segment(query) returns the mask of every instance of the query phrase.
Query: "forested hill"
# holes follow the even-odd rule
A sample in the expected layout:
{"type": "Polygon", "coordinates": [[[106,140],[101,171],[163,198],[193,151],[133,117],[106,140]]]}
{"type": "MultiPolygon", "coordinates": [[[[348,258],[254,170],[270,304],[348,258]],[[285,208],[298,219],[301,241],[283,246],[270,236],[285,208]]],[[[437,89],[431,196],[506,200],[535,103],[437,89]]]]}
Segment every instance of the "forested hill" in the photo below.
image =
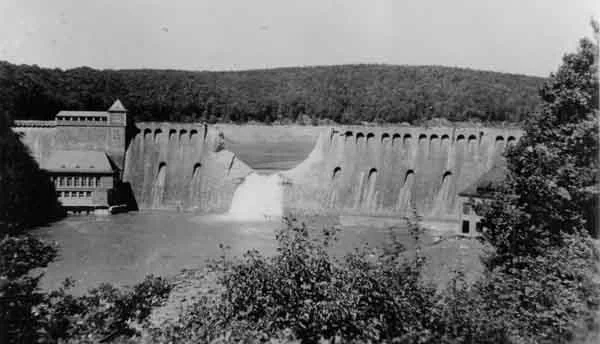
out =
{"type": "Polygon", "coordinates": [[[299,118],[330,119],[340,123],[379,122],[407,122],[414,123],[436,117],[457,121],[471,120],[516,122],[522,120],[539,103],[538,90],[545,78],[457,68],[430,66],[355,65],[285,68],[262,70],[222,72],[159,70],[98,70],[85,67],[67,70],[44,68],[0,62],[0,109],[14,119],[51,119],[61,109],[106,110],[116,98],[120,98],[136,120],[168,121],[225,121],[244,122],[249,121],[272,122],[276,120],[283,122],[295,121],[299,118]]]}

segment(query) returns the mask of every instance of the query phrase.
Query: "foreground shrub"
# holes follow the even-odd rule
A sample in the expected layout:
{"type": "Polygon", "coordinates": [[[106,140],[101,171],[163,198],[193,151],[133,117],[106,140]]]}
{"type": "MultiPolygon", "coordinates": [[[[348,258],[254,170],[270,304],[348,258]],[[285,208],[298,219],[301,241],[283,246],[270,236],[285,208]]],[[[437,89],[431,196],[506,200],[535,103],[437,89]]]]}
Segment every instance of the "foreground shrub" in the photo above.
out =
{"type": "Polygon", "coordinates": [[[31,236],[7,237],[0,241],[0,343],[54,343],[61,339],[71,339],[79,341],[84,338],[96,342],[100,339],[109,339],[122,335],[130,335],[135,333],[134,323],[143,323],[148,317],[152,308],[161,304],[169,294],[171,286],[166,280],[150,276],[130,289],[118,289],[106,284],[90,291],[86,295],[78,297],[69,294],[68,290],[72,285],[72,281],[66,281],[65,286],[59,290],[48,293],[43,292],[38,289],[39,282],[43,275],[37,269],[47,267],[57,255],[57,248],[31,236]]]}
{"type": "MultiPolygon", "coordinates": [[[[394,250],[358,250],[340,261],[331,256],[328,249],[335,236],[335,230],[324,230],[318,238],[313,238],[305,225],[289,220],[288,226],[277,233],[278,249],[274,256],[266,257],[255,251],[250,251],[239,259],[231,259],[224,255],[212,264],[211,269],[219,274],[218,283],[221,288],[215,295],[206,295],[183,314],[180,322],[155,332],[159,341],[208,342],[216,338],[241,339],[252,341],[259,341],[271,338],[286,339],[295,338],[308,343],[338,337],[344,340],[377,341],[396,339],[402,342],[428,342],[434,339],[429,329],[434,327],[436,302],[435,290],[432,286],[422,283],[419,277],[423,261],[421,257],[404,258],[401,248],[394,250]]],[[[418,239],[419,227],[411,227],[418,239]]]]}
{"type": "Polygon", "coordinates": [[[162,304],[168,296],[172,287],[168,281],[159,277],[147,276],[145,280],[131,288],[119,289],[107,284],[103,284],[84,295],[79,297],[67,293],[72,284],[68,280],[64,287],[56,291],[46,294],[42,302],[33,310],[39,321],[39,327],[42,340],[49,342],[54,342],[60,339],[69,339],[76,342],[86,340],[91,342],[108,341],[121,336],[129,337],[139,332],[135,329],[140,327],[148,318],[153,308],[162,304]]]}
{"type": "Polygon", "coordinates": [[[44,295],[37,290],[38,284],[43,274],[31,272],[37,269],[46,267],[57,255],[57,248],[30,236],[11,237],[7,236],[0,240],[0,343],[24,343],[33,342],[36,338],[36,332],[39,327],[36,317],[32,316],[32,308],[44,301],[44,295]]]}

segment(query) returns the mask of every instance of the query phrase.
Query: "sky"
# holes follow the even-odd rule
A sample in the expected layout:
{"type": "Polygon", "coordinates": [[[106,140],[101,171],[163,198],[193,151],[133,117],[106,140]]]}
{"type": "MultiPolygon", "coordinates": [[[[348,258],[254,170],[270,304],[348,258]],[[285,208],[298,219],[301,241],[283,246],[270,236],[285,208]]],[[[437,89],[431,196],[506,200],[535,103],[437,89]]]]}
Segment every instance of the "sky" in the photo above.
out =
{"type": "Polygon", "coordinates": [[[45,67],[72,68],[82,66],[104,69],[147,68],[201,70],[233,70],[299,66],[365,63],[416,65],[444,65],[531,75],[546,76],[557,68],[564,53],[575,51],[579,38],[592,35],[590,17],[600,18],[600,0],[594,0],[349,0],[167,0],[0,0],[0,59],[14,63],[35,64],[45,67]]]}

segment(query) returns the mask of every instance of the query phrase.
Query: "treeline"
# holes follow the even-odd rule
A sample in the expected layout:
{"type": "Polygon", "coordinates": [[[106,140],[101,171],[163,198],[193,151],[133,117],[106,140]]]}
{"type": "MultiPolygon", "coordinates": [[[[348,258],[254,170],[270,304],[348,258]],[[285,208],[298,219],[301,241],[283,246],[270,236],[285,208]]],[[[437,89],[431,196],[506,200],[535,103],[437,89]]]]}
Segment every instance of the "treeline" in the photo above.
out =
{"type": "Polygon", "coordinates": [[[538,90],[545,79],[537,77],[436,66],[353,65],[318,67],[303,67],[231,72],[199,72],[168,70],[98,70],[85,67],[67,70],[44,68],[0,62],[0,110],[14,119],[51,119],[60,109],[106,110],[116,98],[120,98],[136,120],[153,121],[170,121],[247,122],[282,123],[331,120],[340,123],[377,122],[384,123],[417,122],[435,118],[443,118],[453,121],[473,120],[487,122],[509,121],[520,122],[539,104],[538,90]]]}

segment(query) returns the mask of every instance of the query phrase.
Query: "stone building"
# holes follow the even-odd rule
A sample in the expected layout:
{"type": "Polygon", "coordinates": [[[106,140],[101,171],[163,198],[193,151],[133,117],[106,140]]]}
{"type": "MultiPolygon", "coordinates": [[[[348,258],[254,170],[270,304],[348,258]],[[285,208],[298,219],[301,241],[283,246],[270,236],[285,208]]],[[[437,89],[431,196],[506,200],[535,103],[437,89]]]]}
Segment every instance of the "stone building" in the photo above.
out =
{"type": "Polygon", "coordinates": [[[48,171],[55,184],[59,200],[67,210],[90,210],[107,208],[110,204],[109,193],[120,181],[124,164],[126,141],[127,111],[120,101],[116,100],[107,111],[61,111],[51,121],[31,121],[25,120],[15,121],[13,129],[21,135],[21,139],[30,149],[41,168],[48,171]]]}
{"type": "Polygon", "coordinates": [[[504,181],[506,177],[507,171],[505,165],[496,165],[484,174],[474,183],[462,191],[458,193],[458,198],[460,213],[459,226],[458,231],[461,235],[472,236],[480,235],[485,229],[481,222],[482,216],[476,212],[476,206],[484,202],[490,202],[494,198],[494,193],[504,181]]]}
{"type": "Polygon", "coordinates": [[[53,152],[49,159],[45,163],[44,169],[47,170],[55,184],[58,198],[62,205],[68,209],[73,208],[85,209],[90,208],[94,209],[107,207],[109,205],[108,192],[113,188],[115,181],[118,177],[116,171],[112,169],[105,153],[94,151],[67,151],[62,150],[53,152]]]}

